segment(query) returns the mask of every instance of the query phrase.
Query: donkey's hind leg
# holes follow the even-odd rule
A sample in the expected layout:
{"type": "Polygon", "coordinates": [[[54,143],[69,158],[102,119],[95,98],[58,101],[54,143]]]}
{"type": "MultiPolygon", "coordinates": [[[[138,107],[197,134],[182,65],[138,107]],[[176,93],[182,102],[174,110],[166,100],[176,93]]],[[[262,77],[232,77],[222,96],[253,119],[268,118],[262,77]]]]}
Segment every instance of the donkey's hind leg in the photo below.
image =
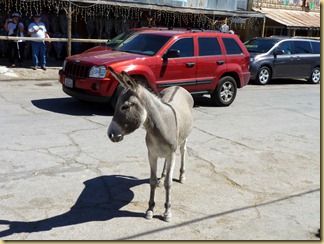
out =
{"type": "Polygon", "coordinates": [[[164,217],[164,221],[169,222],[171,221],[172,214],[171,211],[171,193],[172,179],[175,161],[175,154],[173,151],[166,159],[166,176],[164,184],[165,189],[166,193],[165,210],[164,217]]]}
{"type": "Polygon", "coordinates": [[[187,151],[186,143],[187,145],[187,138],[180,146],[181,162],[180,170],[180,174],[179,179],[180,183],[184,183],[186,179],[185,174],[185,158],[186,160],[185,156],[187,151]]]}
{"type": "Polygon", "coordinates": [[[158,182],[158,187],[160,187],[164,186],[164,184],[166,173],[166,161],[165,159],[163,168],[162,172],[161,177],[158,182]]]}
{"type": "Polygon", "coordinates": [[[154,199],[155,195],[155,190],[157,186],[157,162],[158,158],[154,155],[153,155],[149,152],[148,151],[148,155],[150,166],[150,193],[149,206],[146,212],[146,219],[151,219],[153,218],[155,203],[154,199]]]}

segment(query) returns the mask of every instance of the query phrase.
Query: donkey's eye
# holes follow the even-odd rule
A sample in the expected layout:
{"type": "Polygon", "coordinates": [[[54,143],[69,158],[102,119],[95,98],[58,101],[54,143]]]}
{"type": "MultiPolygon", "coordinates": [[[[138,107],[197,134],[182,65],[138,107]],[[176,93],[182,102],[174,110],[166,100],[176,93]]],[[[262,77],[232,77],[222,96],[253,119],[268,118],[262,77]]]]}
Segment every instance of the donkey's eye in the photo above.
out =
{"type": "Polygon", "coordinates": [[[121,110],[128,110],[132,105],[133,107],[133,103],[129,102],[127,102],[121,106],[121,110]]]}
{"type": "Polygon", "coordinates": [[[122,105],[121,110],[125,110],[129,109],[129,105],[122,105]]]}

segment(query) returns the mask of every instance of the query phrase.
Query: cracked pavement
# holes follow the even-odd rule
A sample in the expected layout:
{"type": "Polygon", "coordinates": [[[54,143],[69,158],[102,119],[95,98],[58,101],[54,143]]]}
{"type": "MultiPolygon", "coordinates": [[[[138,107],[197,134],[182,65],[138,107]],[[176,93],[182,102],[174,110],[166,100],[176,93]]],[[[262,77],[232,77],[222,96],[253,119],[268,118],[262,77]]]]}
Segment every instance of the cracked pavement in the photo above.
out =
{"type": "MultiPolygon", "coordinates": [[[[320,240],[316,235],[320,226],[320,86],[307,84],[298,81],[261,86],[250,85],[239,90],[235,101],[229,108],[212,107],[208,98],[204,97],[194,99],[197,105],[194,109],[194,128],[188,140],[188,148],[185,184],[179,184],[179,161],[175,166],[172,190],[172,206],[173,218],[171,223],[162,222],[165,194],[163,188],[157,188],[155,215],[151,222],[144,218],[149,198],[149,167],[143,129],[138,130],[119,143],[111,143],[106,134],[107,129],[112,117],[112,112],[107,106],[89,104],[76,101],[63,93],[60,84],[54,80],[42,80],[22,79],[0,81],[0,228],[0,240],[320,240]]],[[[163,165],[160,159],[159,173],[163,165]]]]}

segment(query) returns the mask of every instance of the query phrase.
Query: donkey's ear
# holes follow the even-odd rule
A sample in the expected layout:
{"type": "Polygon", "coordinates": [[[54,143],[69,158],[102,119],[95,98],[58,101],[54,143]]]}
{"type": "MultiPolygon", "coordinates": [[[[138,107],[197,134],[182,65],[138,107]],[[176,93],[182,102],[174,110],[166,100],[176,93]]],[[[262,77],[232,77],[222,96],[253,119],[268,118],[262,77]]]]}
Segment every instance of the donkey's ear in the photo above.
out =
{"type": "Polygon", "coordinates": [[[122,80],[122,76],[113,69],[113,68],[109,66],[107,67],[110,72],[115,79],[119,82],[123,81],[122,80]]]}
{"type": "Polygon", "coordinates": [[[127,87],[128,88],[133,91],[137,91],[136,90],[138,86],[138,84],[127,72],[123,71],[121,73],[122,78],[124,83],[126,83],[127,87]]]}

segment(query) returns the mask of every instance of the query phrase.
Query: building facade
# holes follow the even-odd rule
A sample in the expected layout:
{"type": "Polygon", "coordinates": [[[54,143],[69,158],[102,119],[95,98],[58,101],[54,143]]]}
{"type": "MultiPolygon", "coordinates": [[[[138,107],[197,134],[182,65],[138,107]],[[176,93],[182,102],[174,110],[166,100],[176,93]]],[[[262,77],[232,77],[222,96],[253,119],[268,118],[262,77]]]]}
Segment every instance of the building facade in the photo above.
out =
{"type": "MultiPolygon", "coordinates": [[[[298,35],[319,36],[319,0],[116,0],[35,0],[31,1],[21,0],[0,0],[0,35],[7,35],[2,27],[6,19],[10,17],[12,12],[17,11],[21,13],[22,19],[26,27],[32,20],[32,13],[37,12],[41,13],[42,19],[52,37],[67,37],[70,30],[72,38],[105,39],[109,39],[131,28],[147,26],[156,26],[190,28],[207,29],[219,29],[225,24],[238,35],[244,41],[257,36],[284,35],[298,35]],[[72,15],[71,29],[69,28],[68,13],[72,15]],[[302,23],[297,23],[297,19],[303,19],[302,23]]],[[[92,46],[92,43],[73,43],[72,54],[80,52],[92,46]]],[[[59,58],[66,48],[66,43],[54,43],[53,49],[59,58]]],[[[5,42],[1,41],[0,46],[0,57],[4,55],[5,42]]]]}
{"type": "Polygon", "coordinates": [[[267,36],[275,35],[292,36],[320,37],[320,0],[253,0],[252,5],[252,10],[261,13],[265,14],[266,18],[264,35],[267,36]]]}

